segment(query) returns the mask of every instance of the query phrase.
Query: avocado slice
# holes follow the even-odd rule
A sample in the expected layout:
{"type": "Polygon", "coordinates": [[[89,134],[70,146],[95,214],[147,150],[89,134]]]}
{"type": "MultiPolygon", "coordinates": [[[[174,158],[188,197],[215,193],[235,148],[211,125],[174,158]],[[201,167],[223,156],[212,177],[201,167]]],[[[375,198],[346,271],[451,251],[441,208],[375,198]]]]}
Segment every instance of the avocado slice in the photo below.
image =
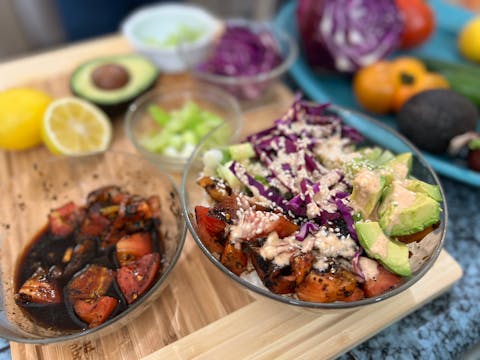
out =
{"type": "Polygon", "coordinates": [[[126,110],[129,104],[136,98],[152,88],[154,86],[158,76],[158,72],[154,64],[140,55],[131,54],[129,55],[120,55],[98,58],[85,62],[76,69],[72,75],[70,81],[70,85],[72,93],[77,96],[85,99],[95,104],[105,111],[109,115],[117,115],[126,110]]]}
{"type": "Polygon", "coordinates": [[[386,170],[391,173],[394,179],[402,180],[406,178],[410,172],[412,165],[413,160],[412,153],[404,153],[394,157],[394,158],[387,162],[383,165],[386,170]]]}
{"type": "Polygon", "coordinates": [[[386,183],[385,177],[374,171],[373,170],[363,169],[356,174],[353,180],[353,188],[351,196],[351,204],[355,211],[361,214],[362,218],[366,219],[370,216],[381,196],[386,183]]]}
{"type": "Polygon", "coordinates": [[[423,193],[429,196],[433,199],[439,202],[443,201],[439,186],[429,184],[420,180],[412,178],[413,179],[408,179],[403,182],[405,188],[414,192],[418,192],[423,193]]]}
{"type": "Polygon", "coordinates": [[[439,203],[426,194],[420,192],[416,192],[406,189],[401,181],[395,180],[385,190],[383,199],[378,209],[379,223],[384,232],[390,236],[400,236],[413,234],[422,230],[431,225],[438,223],[441,209],[439,203]]]}
{"type": "Polygon", "coordinates": [[[363,248],[370,257],[379,261],[384,266],[391,271],[402,276],[410,276],[412,272],[409,260],[409,251],[407,246],[400,242],[387,237],[382,230],[378,222],[372,222],[357,222],[355,226],[358,238],[363,248]]]}

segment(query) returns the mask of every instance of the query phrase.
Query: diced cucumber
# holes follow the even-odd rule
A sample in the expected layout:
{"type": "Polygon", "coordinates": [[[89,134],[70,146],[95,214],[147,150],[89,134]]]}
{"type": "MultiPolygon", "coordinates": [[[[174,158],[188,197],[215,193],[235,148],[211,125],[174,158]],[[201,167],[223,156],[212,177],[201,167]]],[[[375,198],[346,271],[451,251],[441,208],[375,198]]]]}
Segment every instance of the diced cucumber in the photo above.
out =
{"type": "MultiPolygon", "coordinates": [[[[156,123],[162,127],[158,133],[154,133],[146,136],[141,140],[142,144],[147,150],[168,155],[165,151],[168,149],[169,155],[173,154],[172,148],[178,153],[174,156],[181,156],[188,157],[200,140],[212,130],[223,123],[222,118],[215,114],[203,109],[193,101],[186,101],[181,108],[168,112],[156,105],[149,106],[148,111],[156,123]]],[[[217,143],[229,138],[225,134],[227,130],[230,135],[230,131],[226,125],[226,129],[218,132],[219,141],[216,139],[211,139],[217,143]]]]}
{"type": "Polygon", "coordinates": [[[217,168],[217,172],[219,176],[223,179],[229,184],[231,188],[236,190],[242,188],[242,184],[241,183],[234,174],[229,168],[231,166],[232,162],[231,160],[230,162],[228,162],[223,165],[219,165],[217,168]]]}
{"type": "Polygon", "coordinates": [[[203,154],[203,160],[204,166],[210,169],[216,169],[217,167],[222,165],[223,155],[222,151],[221,151],[217,149],[210,149],[203,154]]]}
{"type": "Polygon", "coordinates": [[[255,151],[253,147],[250,143],[246,142],[247,143],[242,143],[228,146],[228,150],[230,154],[232,159],[239,161],[255,157],[255,151]]]}
{"type": "Polygon", "coordinates": [[[163,126],[169,121],[170,117],[168,113],[163,109],[160,107],[156,105],[151,105],[147,108],[149,113],[155,121],[157,123],[162,126],[163,126]]]}

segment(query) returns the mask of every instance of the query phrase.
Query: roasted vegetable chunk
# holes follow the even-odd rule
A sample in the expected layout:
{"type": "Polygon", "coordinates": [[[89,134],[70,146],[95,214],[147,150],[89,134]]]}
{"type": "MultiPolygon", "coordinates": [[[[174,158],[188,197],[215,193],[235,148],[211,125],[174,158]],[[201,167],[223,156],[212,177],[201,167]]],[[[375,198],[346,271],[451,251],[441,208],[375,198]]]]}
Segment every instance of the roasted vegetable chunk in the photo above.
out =
{"type": "Polygon", "coordinates": [[[290,265],[295,276],[296,281],[297,285],[301,283],[305,278],[312,268],[315,258],[312,253],[300,253],[293,255],[290,259],[290,265]]]}
{"type": "Polygon", "coordinates": [[[232,194],[232,189],[224,182],[216,178],[214,178],[207,176],[205,176],[197,180],[197,184],[204,188],[210,197],[216,201],[220,202],[224,200],[224,199],[232,194]]]}
{"type": "Polygon", "coordinates": [[[99,265],[93,264],[94,265],[89,265],[82,271],[73,278],[67,286],[67,295],[70,302],[73,303],[77,300],[97,299],[97,298],[106,294],[111,285],[115,275],[115,271],[99,265]]]}
{"type": "Polygon", "coordinates": [[[354,293],[356,288],[356,280],[354,275],[351,272],[341,269],[334,273],[318,273],[313,271],[309,273],[305,279],[298,287],[296,292],[299,299],[306,301],[320,302],[325,303],[339,301],[343,301],[354,293]]]}
{"type": "Polygon", "coordinates": [[[237,275],[240,275],[246,268],[248,260],[248,256],[243,252],[241,248],[236,248],[235,244],[227,243],[223,251],[220,259],[222,264],[224,265],[231,271],[237,275]]]}
{"type": "Polygon", "coordinates": [[[153,283],[160,269],[160,255],[157,253],[152,253],[142,257],[138,260],[120,268],[117,272],[116,277],[119,286],[128,304],[132,303],[148,290],[153,283]]]}
{"type": "Polygon", "coordinates": [[[290,266],[280,267],[276,265],[271,261],[266,260],[259,254],[258,249],[253,249],[251,255],[251,261],[260,278],[266,287],[273,292],[279,294],[286,294],[294,292],[296,285],[296,278],[290,266]]]}
{"type": "Polygon", "coordinates": [[[35,272],[21,287],[15,297],[16,301],[23,304],[31,303],[42,304],[57,304],[63,301],[62,293],[61,292],[54,281],[50,280],[43,268],[38,268],[35,272]]]}

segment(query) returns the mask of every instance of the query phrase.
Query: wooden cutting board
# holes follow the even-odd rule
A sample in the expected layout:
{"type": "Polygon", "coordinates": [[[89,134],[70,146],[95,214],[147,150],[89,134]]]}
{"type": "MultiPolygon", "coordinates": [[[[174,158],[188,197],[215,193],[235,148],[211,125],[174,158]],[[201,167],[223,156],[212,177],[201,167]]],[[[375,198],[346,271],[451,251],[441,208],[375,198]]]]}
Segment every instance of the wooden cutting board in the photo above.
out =
{"type": "MultiPolygon", "coordinates": [[[[433,268],[413,287],[392,299],[357,310],[322,314],[277,304],[268,300],[256,299],[225,276],[208,261],[188,234],[182,255],[169,280],[169,284],[156,302],[134,321],[118,331],[92,341],[43,346],[22,344],[11,342],[12,359],[136,359],[146,357],[150,359],[231,358],[332,358],[348,350],[447,290],[461,277],[462,271],[453,258],[443,251],[433,268]]],[[[96,56],[132,52],[125,40],[118,35],[6,63],[0,65],[1,86],[5,88],[18,85],[28,85],[45,90],[55,97],[69,95],[68,83],[70,71],[82,61],[96,56]]],[[[292,100],[292,94],[284,85],[277,84],[264,102],[245,112],[245,131],[251,132],[261,128],[283,113],[292,100]]],[[[0,182],[13,177],[34,161],[39,161],[50,156],[46,149],[41,147],[18,153],[0,151],[0,182]]],[[[115,119],[115,139],[112,145],[112,150],[135,151],[123,133],[122,119],[115,119]]],[[[186,75],[161,77],[158,86],[191,81],[186,75]]]]}

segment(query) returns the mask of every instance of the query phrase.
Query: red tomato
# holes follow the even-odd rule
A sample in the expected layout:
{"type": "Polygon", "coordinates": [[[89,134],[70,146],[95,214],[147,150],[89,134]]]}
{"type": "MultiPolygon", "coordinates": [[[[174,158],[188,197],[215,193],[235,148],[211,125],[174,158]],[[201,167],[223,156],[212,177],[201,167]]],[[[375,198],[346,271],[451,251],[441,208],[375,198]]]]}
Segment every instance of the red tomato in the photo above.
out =
{"type": "Polygon", "coordinates": [[[125,265],[138,259],[147,254],[151,253],[153,250],[152,241],[149,233],[145,232],[136,233],[122,237],[116,244],[116,250],[117,258],[121,266],[125,265]]]}
{"type": "Polygon", "coordinates": [[[378,273],[375,280],[372,279],[368,280],[364,283],[364,292],[367,297],[372,297],[380,295],[398,286],[402,282],[402,278],[399,276],[394,274],[387,270],[382,266],[378,264],[378,273]]]}
{"type": "Polygon", "coordinates": [[[226,223],[214,217],[209,215],[210,208],[205,207],[201,206],[195,206],[195,212],[199,236],[202,241],[209,251],[219,254],[223,252],[224,247],[222,243],[221,243],[226,225],[226,223]]]}
{"type": "Polygon", "coordinates": [[[161,266],[159,253],[152,253],[144,256],[138,260],[125,266],[122,266],[117,272],[117,282],[128,304],[132,303],[140,296],[147,291],[153,283],[157,274],[161,266]]]}
{"type": "Polygon", "coordinates": [[[118,303],[117,299],[107,296],[101,296],[100,298],[93,300],[77,300],[74,304],[74,310],[78,317],[88,324],[90,329],[91,328],[98,326],[105,322],[115,309],[118,303]]]}
{"type": "Polygon", "coordinates": [[[433,11],[426,1],[422,0],[396,0],[396,3],[403,17],[404,25],[400,46],[405,49],[414,47],[426,41],[434,30],[435,26],[435,17],[433,11]]]}

